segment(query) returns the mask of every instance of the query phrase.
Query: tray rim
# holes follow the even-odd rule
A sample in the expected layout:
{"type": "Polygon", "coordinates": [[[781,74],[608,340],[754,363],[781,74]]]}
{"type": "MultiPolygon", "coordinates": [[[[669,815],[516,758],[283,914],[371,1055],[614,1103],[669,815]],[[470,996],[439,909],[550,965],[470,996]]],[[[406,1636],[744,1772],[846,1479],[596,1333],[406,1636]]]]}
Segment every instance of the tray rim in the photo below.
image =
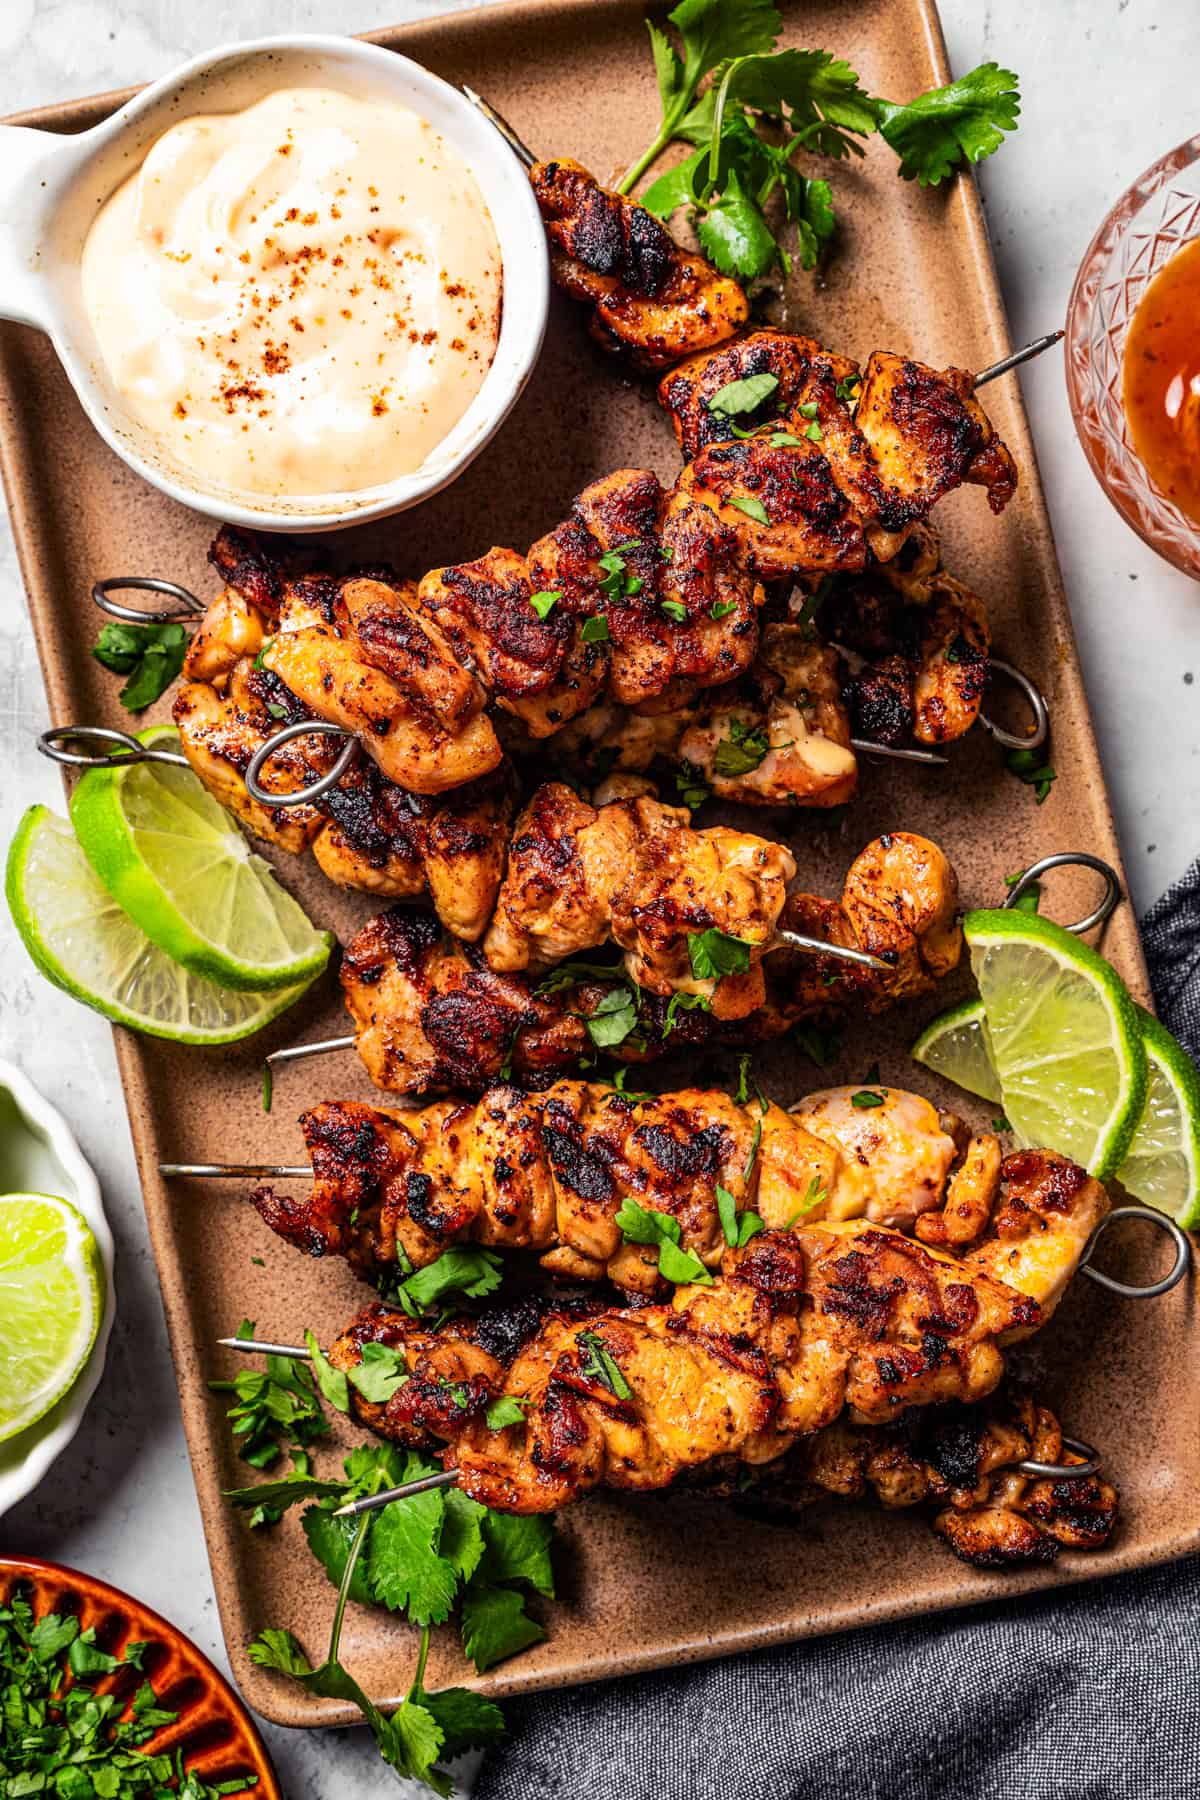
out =
{"type": "MultiPolygon", "coordinates": [[[[146,1204],[146,1218],[180,1390],[181,1409],[222,1629],[238,1686],[259,1715],[282,1727],[335,1728],[362,1722],[349,1704],[311,1699],[250,1662],[245,1653],[235,1572],[223,1559],[219,1521],[226,1510],[215,1475],[196,1454],[208,1441],[202,1405],[205,1387],[182,1298],[183,1263],[173,1250],[164,1209],[146,1204]],[[166,1267],[176,1275],[173,1296],[161,1277],[166,1267]]],[[[858,1599],[812,1617],[734,1628],[658,1650],[610,1652],[526,1674],[507,1666],[463,1683],[498,1699],[682,1664],[888,1622],[989,1603],[998,1597],[992,1588],[973,1594],[947,1580],[938,1593],[922,1596],[916,1616],[911,1601],[858,1599]]],[[[1010,433],[1022,466],[1022,486],[1047,550],[1043,575],[1058,604],[1063,637],[1062,702],[1086,739],[1115,866],[1128,890],[1067,599],[1023,399],[1018,386],[1009,398],[1017,428],[1010,433]]],[[[51,603],[36,576],[38,529],[22,498],[22,461],[9,413],[7,384],[0,368],[0,463],[22,578],[26,588],[51,716],[56,724],[70,717],[66,684],[43,627],[51,603]]],[[[957,176],[947,199],[946,230],[958,234],[976,285],[979,330],[997,360],[1013,349],[975,175],[969,170],[957,176]]],[[[1195,1527],[1109,1550],[1098,1563],[1090,1557],[1005,1578],[1003,1594],[1015,1598],[1165,1563],[1200,1550],[1200,1518],[1195,1527]]],[[[505,20],[587,16],[594,0],[500,0],[356,35],[389,48],[456,35],[475,21],[502,28],[505,20]]],[[[133,1034],[114,1027],[113,1036],[144,1200],[158,1180],[141,1046],[133,1034]]],[[[114,109],[140,90],[133,86],[24,111],[3,121],[65,131],[81,129],[101,111],[114,109]]],[[[928,59],[938,84],[949,81],[950,71],[936,0],[907,0],[923,35],[916,49],[928,59]]],[[[1123,954],[1131,985],[1147,1000],[1149,989],[1136,921],[1130,908],[1123,954]]],[[[607,0],[636,19],[662,7],[662,0],[607,0]]],[[[403,1697],[395,1693],[378,1701],[387,1711],[403,1697]]]]}

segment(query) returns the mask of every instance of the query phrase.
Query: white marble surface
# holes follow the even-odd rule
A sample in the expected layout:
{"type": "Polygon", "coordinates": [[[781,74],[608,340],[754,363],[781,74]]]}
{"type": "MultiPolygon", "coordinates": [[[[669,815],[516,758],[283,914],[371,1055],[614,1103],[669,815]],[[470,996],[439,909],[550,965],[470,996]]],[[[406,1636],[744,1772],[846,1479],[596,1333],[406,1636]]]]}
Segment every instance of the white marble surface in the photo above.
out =
{"type": "MultiPolygon", "coordinates": [[[[102,1181],[118,1243],[119,1313],[108,1370],[83,1431],[41,1491],[0,1523],[0,1544],[82,1566],[133,1590],[172,1617],[219,1661],[224,1658],[108,1027],[36,978],[4,915],[0,920],[0,1053],[14,1057],[70,1118],[102,1181]]],[[[1050,0],[1020,8],[990,0],[942,0],[953,68],[994,56],[1022,72],[1023,128],[982,174],[990,224],[1016,342],[1060,322],[1078,258],[1106,206],[1143,166],[1197,128],[1192,68],[1196,44],[1196,0],[1050,0]]],[[[1073,436],[1056,356],[1028,371],[1025,388],[1135,899],[1142,909],[1200,848],[1196,662],[1200,589],[1159,562],[1121,523],[1093,482],[1073,436]]],[[[398,3],[391,15],[372,0],[72,0],[0,0],[0,113],[158,76],[184,57],[220,41],[291,28],[353,31],[449,9],[450,0],[398,3]]],[[[48,720],[14,553],[6,529],[0,542],[0,839],[6,844],[21,809],[35,799],[61,808],[59,781],[31,747],[48,720]]],[[[397,1790],[361,1732],[318,1735],[268,1732],[288,1792],[308,1800],[373,1799],[397,1790]]]]}

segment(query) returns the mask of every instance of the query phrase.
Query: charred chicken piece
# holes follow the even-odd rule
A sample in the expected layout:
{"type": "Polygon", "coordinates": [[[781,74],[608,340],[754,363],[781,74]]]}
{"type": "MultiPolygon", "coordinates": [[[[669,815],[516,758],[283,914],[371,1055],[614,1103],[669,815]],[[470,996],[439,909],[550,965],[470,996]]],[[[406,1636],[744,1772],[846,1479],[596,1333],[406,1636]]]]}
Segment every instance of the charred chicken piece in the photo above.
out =
{"type": "Polygon", "coordinates": [[[626,967],[634,983],[658,994],[686,993],[704,997],[717,1017],[740,1017],[762,1002],[764,991],[760,958],[775,929],[796,864],[787,850],[767,840],[722,828],[694,831],[688,811],[644,797],[592,807],[562,783],[547,783],[538,789],[516,822],[496,913],[483,945],[485,960],[497,971],[543,970],[573,954],[613,940],[624,949],[626,967]],[[695,938],[711,930],[750,946],[746,971],[714,975],[698,971],[692,959],[695,938]]]}
{"type": "Polygon", "coordinates": [[[402,1354],[411,1376],[382,1407],[355,1398],[355,1409],[372,1430],[405,1443],[444,1440],[444,1459],[473,1497],[507,1511],[548,1511],[598,1486],[644,1490],[665,1487],[685,1472],[722,1458],[761,1468],[845,1413],[854,1421],[889,1424],[913,1406],[982,1399],[996,1387],[1004,1368],[999,1345],[1017,1325],[1036,1323],[1036,1305],[998,1283],[972,1278],[895,1234],[859,1227],[832,1237],[827,1229],[761,1233],[742,1249],[726,1250],[720,1277],[707,1286],[678,1287],[669,1303],[576,1316],[550,1312],[507,1366],[479,1344],[477,1325],[432,1332],[403,1315],[369,1308],[330,1349],[335,1367],[354,1369],[368,1341],[388,1343],[402,1354]],[[500,1391],[527,1403],[523,1424],[491,1432],[483,1414],[500,1391]],[[447,1405],[443,1358],[457,1353],[466,1380],[447,1405]]]}
{"type": "Polygon", "coordinates": [[[1057,1418],[1027,1394],[1005,1388],[981,1405],[914,1408],[894,1427],[855,1426],[842,1419],[799,1443],[786,1456],[751,1473],[715,1464],[703,1487],[709,1494],[766,1509],[770,1517],[791,1515],[828,1498],[858,1499],[873,1496],[889,1511],[924,1504],[938,1507],[932,1528],[962,1560],[981,1568],[1020,1567],[1054,1562],[1061,1548],[1102,1549],[1115,1527],[1119,1499],[1113,1486],[1095,1476],[1047,1482],[1023,1474],[1013,1465],[1027,1459],[1072,1465],[1082,1460],[1064,1447],[1057,1418]]]}
{"type": "Polygon", "coordinates": [[[654,370],[721,341],[745,324],[750,307],[739,284],[722,276],[703,257],[683,251],[660,222],[643,207],[600,186],[595,177],[569,158],[535,164],[529,175],[546,225],[554,279],[570,296],[591,306],[590,332],[605,349],[627,351],[639,367],[654,370]]]}
{"type": "Polygon", "coordinates": [[[418,793],[437,794],[490,773],[502,760],[499,742],[483,707],[486,696],[478,681],[459,663],[452,646],[433,620],[421,614],[413,584],[312,576],[288,584],[281,604],[279,627],[262,654],[262,661],[315,716],[331,721],[354,733],[389,780],[418,793]]]}
{"type": "Polygon", "coordinates": [[[952,368],[941,371],[890,352],[876,351],[868,358],[855,408],[855,424],[868,443],[889,500],[879,519],[887,531],[901,531],[914,520],[924,517],[941,498],[961,483],[984,486],[992,512],[1000,513],[1014,493],[1018,475],[1012,458],[974,396],[974,379],[968,372],[952,368]]]}

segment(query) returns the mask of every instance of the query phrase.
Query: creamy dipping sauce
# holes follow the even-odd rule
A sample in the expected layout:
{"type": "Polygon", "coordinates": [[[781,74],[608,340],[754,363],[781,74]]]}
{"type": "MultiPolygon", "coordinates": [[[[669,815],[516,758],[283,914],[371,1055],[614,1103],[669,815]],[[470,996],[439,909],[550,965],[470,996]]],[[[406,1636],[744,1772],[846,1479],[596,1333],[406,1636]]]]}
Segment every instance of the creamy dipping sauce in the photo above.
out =
{"type": "Polygon", "coordinates": [[[88,233],[82,260],[83,299],[112,380],[135,418],[155,433],[181,464],[220,484],[278,497],[364,490],[416,470],[459,420],[484,380],[497,346],[501,299],[501,257],[493,222],[471,172],[428,122],[401,106],[308,88],[276,92],[242,112],[185,118],[156,141],[139,169],[105,204],[88,233]]]}

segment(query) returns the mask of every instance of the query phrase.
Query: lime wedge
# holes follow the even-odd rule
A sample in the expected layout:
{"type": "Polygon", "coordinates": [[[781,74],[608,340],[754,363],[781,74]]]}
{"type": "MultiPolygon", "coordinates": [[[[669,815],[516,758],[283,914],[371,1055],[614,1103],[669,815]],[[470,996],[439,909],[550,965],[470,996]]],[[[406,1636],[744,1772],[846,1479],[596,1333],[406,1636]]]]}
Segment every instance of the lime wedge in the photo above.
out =
{"type": "MultiPolygon", "coordinates": [[[[155,945],[194,973],[226,987],[255,992],[293,986],[320,973],[328,961],[333,937],[314,928],[295,899],[280,885],[268,863],[254,852],[231,816],[211,796],[188,767],[133,762],[126,767],[89,770],[75,787],[70,804],[71,819],[81,847],[109,893],[155,945]]],[[[140,741],[177,749],[179,735],[169,726],[140,733],[140,741]]]]}
{"type": "Polygon", "coordinates": [[[226,1044],[257,1032],[299,998],[315,976],[292,988],[258,995],[226,990],[180,966],[153,944],[117,904],[95,874],[67,822],[38,804],[23,816],[8,852],[5,888],[14,923],[36,966],[57,986],[114,1021],[144,1033],[194,1045],[226,1044]]]}
{"type": "Polygon", "coordinates": [[[1191,1228],[1200,1225],[1200,1075],[1185,1051],[1156,1019],[1139,1007],[1138,1019],[1149,1067],[1149,1083],[1144,1109],[1117,1176],[1130,1195],[1176,1218],[1180,1225],[1191,1228]]]}
{"type": "Polygon", "coordinates": [[[972,998],[934,1019],[912,1046],[910,1053],[914,1060],[973,1094],[992,1102],[999,1102],[1002,1098],[1000,1084],[991,1061],[984,1031],[984,1011],[982,1000],[972,998]]]}
{"type": "Polygon", "coordinates": [[[988,1053],[999,1080],[1003,1108],[1019,1144],[1054,1147],[1103,1180],[1113,1177],[1126,1154],[1145,1101],[1149,1073],[1136,1008],[1117,974],[1101,956],[1050,920],[1015,910],[972,911],[963,924],[980,993],[988,1053]]]}
{"type": "Polygon", "coordinates": [[[8,1439],[43,1416],[73,1385],[90,1355],[103,1314],[103,1274],[98,1250],[88,1223],[75,1208],[62,1199],[34,1194],[0,1196],[0,1440],[8,1439]]]}

